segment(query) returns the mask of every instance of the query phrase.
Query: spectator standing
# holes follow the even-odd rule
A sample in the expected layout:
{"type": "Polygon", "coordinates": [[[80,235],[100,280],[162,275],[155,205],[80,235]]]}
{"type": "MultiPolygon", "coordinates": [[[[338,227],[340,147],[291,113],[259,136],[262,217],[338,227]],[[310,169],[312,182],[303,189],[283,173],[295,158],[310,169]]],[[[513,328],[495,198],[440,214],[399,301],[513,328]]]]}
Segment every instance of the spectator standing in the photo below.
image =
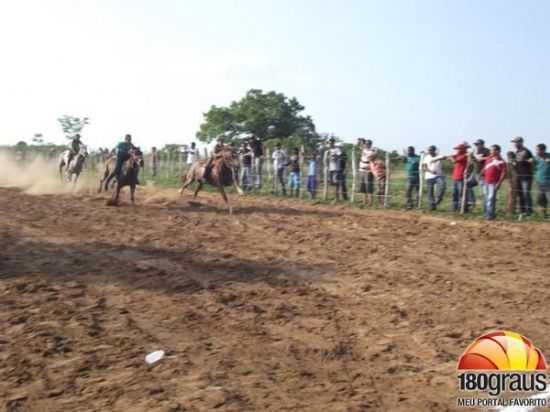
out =
{"type": "Polygon", "coordinates": [[[281,186],[283,195],[286,195],[285,171],[287,164],[287,157],[286,153],[282,148],[280,143],[277,143],[274,151],[272,155],[273,167],[276,172],[276,178],[281,186]]]}
{"type": "Polygon", "coordinates": [[[373,175],[376,184],[377,190],[377,195],[379,207],[384,205],[385,195],[386,173],[386,168],[384,160],[380,159],[375,155],[370,157],[369,167],[370,171],[373,175]]]}
{"type": "Polygon", "coordinates": [[[157,149],[156,147],[152,147],[151,152],[151,156],[150,160],[151,164],[152,177],[156,177],[158,173],[159,162],[159,158],[158,154],[157,149]]]}
{"type": "Polygon", "coordinates": [[[466,143],[462,143],[453,148],[456,152],[451,158],[454,164],[452,175],[453,184],[452,201],[452,209],[455,213],[461,210],[461,206],[463,194],[463,191],[466,190],[466,204],[464,209],[467,213],[469,209],[469,204],[471,201],[470,190],[465,185],[468,163],[468,156],[467,150],[470,146],[466,143]]]}
{"type": "Polygon", "coordinates": [[[546,152],[546,144],[538,144],[536,147],[536,156],[534,157],[535,171],[534,175],[538,188],[538,204],[541,209],[541,213],[544,218],[548,218],[547,209],[550,198],[550,154],[546,152]]]}
{"type": "Polygon", "coordinates": [[[248,144],[243,143],[240,148],[239,152],[241,164],[241,186],[244,191],[248,192],[252,190],[252,166],[253,152],[248,144]]]}
{"type": "Polygon", "coordinates": [[[347,161],[347,155],[345,151],[341,145],[338,145],[341,151],[340,158],[340,172],[338,178],[338,183],[336,189],[336,198],[346,201],[348,200],[347,189],[347,177],[346,173],[347,161]]]}
{"type": "Polygon", "coordinates": [[[299,197],[300,185],[301,181],[300,160],[300,154],[298,148],[294,148],[291,157],[290,155],[289,166],[290,170],[289,179],[290,197],[299,197]]]}
{"type": "Polygon", "coordinates": [[[261,189],[262,183],[262,175],[263,161],[265,154],[265,150],[264,146],[262,142],[258,136],[253,136],[250,140],[249,144],[253,153],[254,163],[254,171],[255,179],[254,185],[256,189],[261,189]]]}
{"type": "Polygon", "coordinates": [[[517,165],[515,152],[509,151],[507,154],[507,159],[508,165],[507,170],[509,186],[508,186],[507,209],[507,213],[510,217],[516,213],[518,200],[518,190],[517,165]]]}
{"type": "Polygon", "coordinates": [[[340,147],[336,144],[336,140],[333,137],[329,139],[328,160],[329,181],[331,185],[335,187],[335,197],[338,198],[340,183],[341,185],[341,159],[342,151],[340,147]]]}
{"type": "MultiPolygon", "coordinates": [[[[472,153],[472,157],[474,162],[475,180],[479,185],[482,197],[483,197],[485,192],[484,185],[484,179],[483,172],[486,161],[490,154],[490,150],[486,147],[483,139],[477,139],[474,143],[474,149],[472,153]]],[[[482,202],[484,213],[486,203],[484,198],[482,202]]],[[[474,201],[474,199],[471,200],[474,201]]]]}
{"type": "Polygon", "coordinates": [[[406,178],[407,178],[406,191],[406,209],[412,209],[414,205],[418,205],[419,188],[420,180],[420,157],[415,152],[415,148],[411,146],[408,146],[406,154],[404,158],[406,178]],[[413,193],[414,195],[414,202],[413,199],[413,193]]]}
{"type": "Polygon", "coordinates": [[[486,158],[483,171],[484,179],[484,199],[485,203],[484,212],[486,220],[494,220],[496,216],[496,206],[497,194],[506,175],[507,171],[506,163],[501,156],[501,149],[499,145],[492,145],[490,149],[490,155],[486,158]]]}
{"type": "Polygon", "coordinates": [[[422,168],[425,174],[426,185],[427,187],[429,207],[432,211],[437,209],[437,207],[442,202],[446,188],[446,183],[443,171],[442,163],[446,158],[446,156],[438,155],[436,146],[431,145],[428,149],[428,153],[424,157],[422,168]]]}
{"type": "Polygon", "coordinates": [[[533,213],[533,206],[531,193],[533,178],[533,154],[524,145],[524,141],[522,137],[518,136],[511,140],[515,146],[515,150],[517,173],[517,185],[520,213],[529,216],[533,213]]]}
{"type": "Polygon", "coordinates": [[[358,144],[361,150],[360,163],[359,161],[360,184],[360,193],[363,193],[363,203],[367,206],[373,204],[374,182],[374,176],[370,168],[370,162],[376,155],[378,151],[373,145],[372,140],[362,138],[358,140],[358,144]]]}
{"type": "Polygon", "coordinates": [[[315,199],[317,191],[317,174],[319,157],[317,152],[315,151],[312,156],[308,161],[308,173],[307,186],[307,190],[311,199],[315,199]]]}
{"type": "Polygon", "coordinates": [[[189,148],[185,150],[186,158],[186,167],[188,171],[194,163],[198,160],[199,160],[199,151],[197,147],[196,146],[195,142],[192,142],[189,148]]]}

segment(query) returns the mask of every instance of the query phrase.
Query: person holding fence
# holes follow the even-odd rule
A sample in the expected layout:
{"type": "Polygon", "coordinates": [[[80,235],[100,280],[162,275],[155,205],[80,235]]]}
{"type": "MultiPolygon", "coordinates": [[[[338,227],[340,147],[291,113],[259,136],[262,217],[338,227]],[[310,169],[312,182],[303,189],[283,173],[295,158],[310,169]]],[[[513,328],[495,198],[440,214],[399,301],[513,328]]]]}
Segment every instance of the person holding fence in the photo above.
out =
{"type": "Polygon", "coordinates": [[[290,170],[289,179],[290,197],[299,197],[301,182],[300,157],[300,153],[298,148],[294,148],[289,160],[289,166],[290,170]]]}
{"type": "Polygon", "coordinates": [[[532,196],[531,196],[533,177],[533,156],[530,150],[525,147],[523,137],[518,136],[518,137],[513,138],[511,142],[515,144],[515,153],[517,169],[516,186],[517,184],[520,213],[528,216],[532,215],[533,209],[532,196]]]}
{"type": "Polygon", "coordinates": [[[533,160],[535,165],[535,178],[538,188],[538,204],[541,210],[541,214],[545,219],[548,218],[547,209],[550,198],[550,154],[546,152],[546,144],[538,144],[536,147],[536,155],[533,160]]]}
{"type": "Polygon", "coordinates": [[[265,153],[264,145],[258,136],[254,136],[250,139],[249,144],[254,156],[254,170],[255,178],[254,185],[257,190],[261,189],[262,183],[262,173],[263,161],[265,153]]]}
{"type": "Polygon", "coordinates": [[[373,204],[374,190],[374,175],[370,169],[370,161],[377,154],[378,150],[373,145],[372,140],[360,138],[358,141],[358,145],[361,151],[359,166],[360,180],[360,188],[359,192],[363,194],[363,202],[365,206],[369,206],[373,204]]]}
{"type": "Polygon", "coordinates": [[[252,163],[253,153],[249,145],[245,143],[243,143],[240,148],[239,153],[241,165],[241,187],[243,191],[248,192],[252,190],[252,163]]]}
{"type": "MultiPolygon", "coordinates": [[[[477,139],[474,143],[474,149],[471,156],[473,161],[474,167],[475,176],[474,178],[476,183],[479,184],[481,191],[481,196],[483,197],[485,192],[484,185],[484,179],[483,172],[486,160],[490,155],[490,150],[486,147],[483,139],[477,139]]],[[[483,210],[485,213],[485,206],[486,204],[485,199],[482,199],[482,204],[483,210]]],[[[472,199],[472,203],[475,201],[472,199]]],[[[472,194],[473,196],[473,189],[472,194]]]]}
{"type": "Polygon", "coordinates": [[[433,145],[428,148],[428,152],[424,157],[422,168],[424,172],[427,187],[429,208],[432,211],[436,210],[438,205],[443,201],[446,189],[446,183],[443,171],[442,163],[446,158],[446,156],[438,155],[436,146],[433,145]]]}
{"type": "Polygon", "coordinates": [[[406,188],[406,209],[412,209],[414,205],[418,205],[418,201],[420,180],[420,156],[415,153],[415,148],[412,146],[408,146],[406,154],[404,158],[406,178],[407,179],[406,188]],[[414,195],[414,201],[413,198],[413,193],[414,195]]]}
{"type": "Polygon", "coordinates": [[[348,201],[347,188],[347,177],[346,173],[347,161],[347,155],[341,144],[337,145],[339,146],[341,152],[339,160],[339,164],[340,172],[338,178],[336,189],[336,199],[341,200],[348,201]]]}
{"type": "Polygon", "coordinates": [[[518,190],[517,165],[515,152],[511,151],[507,152],[508,173],[507,171],[509,184],[508,187],[507,206],[506,210],[508,215],[512,216],[516,213],[518,200],[518,190]]]}
{"type": "Polygon", "coordinates": [[[340,146],[336,144],[336,141],[334,137],[329,138],[328,163],[329,181],[331,185],[335,187],[335,196],[338,200],[339,195],[342,176],[341,173],[341,161],[342,151],[340,146]]]}
{"type": "Polygon", "coordinates": [[[280,143],[277,143],[274,151],[272,155],[273,167],[276,172],[276,178],[281,186],[283,195],[287,196],[286,195],[285,174],[285,170],[288,163],[287,158],[286,152],[282,148],[280,143]]]}
{"type": "Polygon", "coordinates": [[[308,161],[308,170],[307,189],[310,199],[315,199],[317,191],[317,175],[318,167],[319,155],[316,150],[308,161]]]}
{"type": "Polygon", "coordinates": [[[377,157],[377,155],[373,155],[370,157],[369,166],[370,172],[372,173],[376,184],[377,190],[377,197],[379,206],[383,206],[385,202],[385,196],[386,174],[386,168],[385,161],[377,157]]]}
{"type": "Polygon", "coordinates": [[[492,145],[490,149],[490,155],[485,160],[485,164],[483,169],[484,181],[484,199],[485,203],[484,212],[486,220],[494,220],[496,217],[496,206],[497,194],[507,173],[507,168],[506,163],[501,156],[501,149],[499,145],[492,145]]]}
{"type": "Polygon", "coordinates": [[[471,202],[471,188],[467,188],[468,158],[469,156],[467,150],[470,146],[466,143],[462,143],[452,148],[457,152],[450,157],[454,164],[452,174],[453,185],[452,200],[452,211],[457,212],[461,210],[463,195],[464,195],[463,191],[466,191],[464,210],[466,214],[469,210],[469,206],[471,202]]]}

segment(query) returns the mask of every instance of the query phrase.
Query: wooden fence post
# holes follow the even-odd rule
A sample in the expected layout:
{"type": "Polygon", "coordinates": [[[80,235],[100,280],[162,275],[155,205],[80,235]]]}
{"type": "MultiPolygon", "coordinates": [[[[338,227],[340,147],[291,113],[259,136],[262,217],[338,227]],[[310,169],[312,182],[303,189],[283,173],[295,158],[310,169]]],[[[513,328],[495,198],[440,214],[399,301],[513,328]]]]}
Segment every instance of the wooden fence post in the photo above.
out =
{"type": "Polygon", "coordinates": [[[419,184],[418,197],[418,201],[417,208],[420,209],[422,208],[423,191],[424,185],[424,176],[423,167],[424,157],[424,153],[421,153],[420,157],[419,168],[419,184]]]}
{"type": "Polygon", "coordinates": [[[385,158],[385,164],[386,168],[385,181],[384,202],[383,206],[386,208],[390,205],[388,200],[390,179],[391,172],[391,168],[389,152],[386,151],[385,158]]]}
{"type": "Polygon", "coordinates": [[[355,146],[352,146],[351,158],[352,168],[352,185],[351,192],[350,201],[352,204],[355,202],[356,184],[357,174],[356,153],[355,146]]]}
{"type": "Polygon", "coordinates": [[[460,212],[461,214],[465,214],[466,209],[467,197],[467,176],[468,170],[470,163],[470,158],[468,155],[466,165],[464,172],[463,179],[462,178],[463,184],[461,198],[461,207],[460,212]]]}
{"type": "Polygon", "coordinates": [[[325,149],[323,156],[323,182],[324,186],[323,191],[323,200],[327,201],[328,195],[328,153],[329,151],[325,149]]]}
{"type": "Polygon", "coordinates": [[[299,158],[299,165],[300,169],[299,178],[299,196],[300,200],[303,196],[304,192],[304,181],[305,183],[304,176],[304,156],[305,152],[304,145],[301,145],[300,149],[299,158]]]}

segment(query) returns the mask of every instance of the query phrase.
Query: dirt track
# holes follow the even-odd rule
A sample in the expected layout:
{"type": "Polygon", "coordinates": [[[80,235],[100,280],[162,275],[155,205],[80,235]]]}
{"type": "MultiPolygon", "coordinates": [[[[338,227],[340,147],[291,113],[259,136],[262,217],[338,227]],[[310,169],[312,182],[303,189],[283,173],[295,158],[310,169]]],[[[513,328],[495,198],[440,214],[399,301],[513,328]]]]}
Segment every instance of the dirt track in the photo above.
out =
{"type": "Polygon", "coordinates": [[[0,189],[0,400],[8,411],[204,411],[208,410],[409,411],[455,410],[457,358],[474,337],[492,328],[508,328],[527,335],[549,356],[550,227],[544,225],[466,222],[451,226],[450,221],[412,213],[365,211],[340,206],[327,207],[274,199],[243,198],[237,201],[234,216],[227,216],[216,196],[202,195],[201,206],[176,199],[172,191],[138,195],[139,206],[106,207],[105,198],[92,195],[28,195],[16,189],[0,189]],[[163,348],[168,356],[152,367],[143,362],[146,353],[163,348]]]}

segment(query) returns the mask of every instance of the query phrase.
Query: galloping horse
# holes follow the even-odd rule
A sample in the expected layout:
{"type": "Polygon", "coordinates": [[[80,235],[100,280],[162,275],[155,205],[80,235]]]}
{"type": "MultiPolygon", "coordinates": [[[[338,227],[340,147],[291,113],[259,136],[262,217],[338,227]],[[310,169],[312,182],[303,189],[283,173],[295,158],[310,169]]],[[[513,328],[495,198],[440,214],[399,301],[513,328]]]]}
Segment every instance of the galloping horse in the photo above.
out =
{"type": "Polygon", "coordinates": [[[237,176],[235,170],[238,166],[238,162],[232,150],[230,149],[224,149],[213,159],[210,173],[205,182],[204,178],[204,172],[206,161],[202,160],[193,164],[185,176],[182,176],[183,185],[180,191],[180,195],[183,195],[185,189],[196,180],[198,183],[194,193],[195,199],[205,183],[209,183],[212,186],[217,187],[226,205],[229,209],[229,213],[232,214],[232,207],[225,192],[224,187],[233,185],[240,195],[244,193],[239,186],[237,176]]]}
{"type": "Polygon", "coordinates": [[[60,155],[59,164],[58,162],[59,174],[62,181],[64,177],[69,182],[73,182],[73,185],[75,185],[83,169],[85,161],[88,156],[88,152],[86,146],[81,145],[78,153],[73,156],[72,160],[68,163],[69,156],[71,151],[68,149],[60,155]],[[65,172],[65,176],[63,176],[63,171],[65,172]]]}
{"type": "MultiPolygon", "coordinates": [[[[134,195],[136,186],[138,182],[138,176],[140,167],[143,166],[143,153],[137,149],[129,151],[129,157],[123,164],[120,174],[116,178],[116,188],[109,202],[109,205],[118,205],[119,196],[121,189],[125,186],[129,186],[130,188],[131,201],[133,205],[135,201],[134,195]]],[[[101,179],[98,192],[101,192],[104,183],[107,178],[116,167],[116,157],[111,157],[106,160],[103,178],[101,179]]]]}

